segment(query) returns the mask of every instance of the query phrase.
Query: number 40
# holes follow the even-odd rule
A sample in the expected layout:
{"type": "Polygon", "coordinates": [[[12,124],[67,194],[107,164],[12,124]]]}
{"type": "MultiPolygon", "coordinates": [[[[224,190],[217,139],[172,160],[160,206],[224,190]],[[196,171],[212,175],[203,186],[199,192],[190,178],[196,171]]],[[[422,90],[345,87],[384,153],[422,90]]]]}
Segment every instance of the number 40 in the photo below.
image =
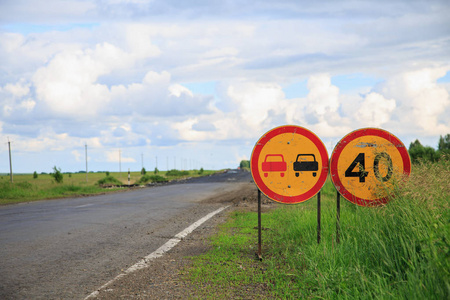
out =
{"type": "MultiPolygon", "coordinates": [[[[381,152],[375,156],[373,164],[374,174],[376,178],[380,181],[384,182],[388,181],[391,177],[393,172],[393,166],[391,158],[387,152],[381,152]],[[386,158],[388,170],[386,176],[382,177],[379,171],[379,162],[382,158],[386,158]]],[[[365,177],[367,177],[369,172],[365,171],[365,153],[359,153],[352,163],[350,165],[345,172],[345,177],[359,177],[359,182],[365,182],[365,177]],[[359,163],[359,168],[357,172],[352,171],[359,163]]]]}

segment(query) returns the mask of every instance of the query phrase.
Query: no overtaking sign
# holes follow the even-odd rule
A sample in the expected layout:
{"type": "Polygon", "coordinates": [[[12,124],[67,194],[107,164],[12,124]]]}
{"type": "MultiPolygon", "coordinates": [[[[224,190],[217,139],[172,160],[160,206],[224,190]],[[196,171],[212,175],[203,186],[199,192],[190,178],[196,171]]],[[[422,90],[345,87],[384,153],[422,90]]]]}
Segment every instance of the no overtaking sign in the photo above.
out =
{"type": "Polygon", "coordinates": [[[318,193],[323,186],[326,180],[328,172],[328,155],[325,147],[319,138],[312,132],[302,127],[290,125],[275,128],[264,134],[258,141],[253,150],[251,158],[251,170],[253,178],[260,191],[269,198],[277,202],[288,204],[293,204],[302,202],[311,198],[318,193]]]}

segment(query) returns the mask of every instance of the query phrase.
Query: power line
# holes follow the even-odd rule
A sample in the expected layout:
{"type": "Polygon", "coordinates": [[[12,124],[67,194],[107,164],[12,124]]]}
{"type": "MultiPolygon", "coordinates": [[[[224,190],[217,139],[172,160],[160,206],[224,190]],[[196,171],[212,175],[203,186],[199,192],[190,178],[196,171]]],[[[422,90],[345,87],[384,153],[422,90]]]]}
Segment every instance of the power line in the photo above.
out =
{"type": "Polygon", "coordinates": [[[119,175],[121,179],[121,151],[119,148],[119,175]]]}

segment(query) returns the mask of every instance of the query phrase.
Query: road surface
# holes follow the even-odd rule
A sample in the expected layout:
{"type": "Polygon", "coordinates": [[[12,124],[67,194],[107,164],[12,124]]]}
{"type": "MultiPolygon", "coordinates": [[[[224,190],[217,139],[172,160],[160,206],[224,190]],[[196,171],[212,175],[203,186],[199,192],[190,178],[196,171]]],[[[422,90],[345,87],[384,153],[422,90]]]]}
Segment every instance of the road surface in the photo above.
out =
{"type": "Polygon", "coordinates": [[[239,190],[241,184],[248,183],[251,179],[249,172],[230,172],[225,174],[190,180],[186,182],[92,197],[42,201],[0,207],[0,299],[43,299],[68,298],[82,299],[138,261],[161,246],[169,239],[194,222],[223,205],[210,199],[220,198],[227,193],[239,190]]]}

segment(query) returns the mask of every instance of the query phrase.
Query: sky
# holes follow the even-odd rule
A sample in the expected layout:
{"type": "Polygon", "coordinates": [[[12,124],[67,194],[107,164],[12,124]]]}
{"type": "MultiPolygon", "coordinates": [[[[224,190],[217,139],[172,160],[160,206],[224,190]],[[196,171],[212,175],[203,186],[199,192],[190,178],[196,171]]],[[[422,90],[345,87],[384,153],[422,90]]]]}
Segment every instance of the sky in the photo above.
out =
{"type": "Polygon", "coordinates": [[[337,142],[353,130],[368,127],[381,128],[394,134],[407,146],[417,138],[422,144],[436,148],[440,136],[450,132],[450,2],[402,0],[374,1],[324,1],[150,0],[0,0],[0,173],[9,173],[8,141],[11,142],[13,173],[51,172],[55,165],[64,172],[86,171],[86,149],[89,171],[131,171],[161,169],[211,169],[236,168],[242,159],[249,159],[256,142],[268,130],[281,125],[297,125],[309,129],[321,139],[330,155],[337,142]]]}

